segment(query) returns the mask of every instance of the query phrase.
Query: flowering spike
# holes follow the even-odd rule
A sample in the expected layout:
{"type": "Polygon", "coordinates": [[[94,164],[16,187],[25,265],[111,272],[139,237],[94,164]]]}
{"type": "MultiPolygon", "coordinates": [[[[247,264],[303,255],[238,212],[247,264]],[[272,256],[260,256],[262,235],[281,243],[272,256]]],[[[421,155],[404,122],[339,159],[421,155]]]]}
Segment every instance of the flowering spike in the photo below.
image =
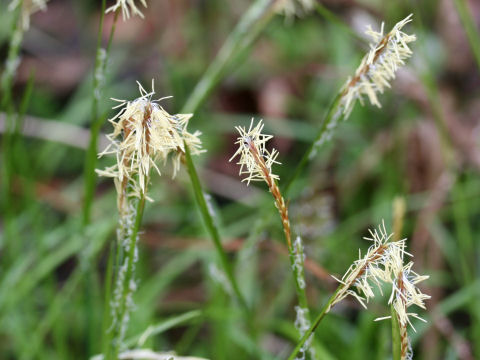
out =
{"type": "Polygon", "coordinates": [[[367,96],[372,105],[381,107],[376,93],[383,93],[384,89],[390,87],[389,81],[395,78],[395,73],[399,67],[405,64],[404,60],[411,56],[412,52],[408,44],[416,40],[415,35],[408,35],[401,30],[407,23],[411,22],[412,14],[395,25],[393,29],[386,35],[383,34],[384,24],[382,23],[380,32],[376,32],[369,25],[365,33],[372,38],[373,42],[370,46],[370,50],[364,57],[353,78],[349,78],[343,88],[341,103],[345,117],[348,117],[358,99],[363,106],[363,96],[367,96]]]}
{"type": "Polygon", "coordinates": [[[398,249],[402,252],[406,241],[389,242],[392,235],[387,233],[383,221],[381,226],[377,230],[369,230],[371,238],[365,237],[364,239],[374,242],[367,251],[363,258],[359,252],[359,259],[354,262],[339,281],[343,285],[330,306],[331,308],[346,297],[350,295],[356,298],[362,306],[366,308],[365,302],[374,296],[373,285],[377,286],[381,292],[381,285],[380,281],[388,281],[390,278],[389,274],[384,267],[385,262],[389,259],[392,253],[398,249]],[[354,285],[359,293],[351,289],[354,285]]]}
{"type": "Polygon", "coordinates": [[[185,143],[194,155],[203,152],[199,138],[200,132],[191,133],[187,132],[187,124],[192,114],[182,114],[170,115],[158,104],[158,100],[151,100],[155,93],[152,86],[152,91],[148,92],[138,82],[140,97],[132,101],[112,99],[120,103],[113,108],[122,108],[110,121],[114,129],[112,133],[107,136],[111,143],[99,156],[107,154],[116,154],[117,160],[116,164],[103,170],[97,170],[98,175],[117,178],[119,182],[130,181],[133,186],[133,194],[138,197],[146,192],[146,183],[152,168],[160,174],[160,170],[157,165],[158,160],[166,161],[169,155],[173,154],[174,177],[180,166],[180,161],[185,149],[185,143]]]}
{"type": "Polygon", "coordinates": [[[266,181],[277,180],[280,178],[272,172],[271,168],[274,163],[281,164],[275,160],[278,155],[278,151],[274,149],[269,152],[264,144],[274,136],[261,134],[264,126],[261,119],[255,127],[253,125],[254,119],[252,118],[248,131],[244,128],[239,126],[236,128],[240,135],[235,143],[240,147],[228,161],[232,161],[236,156],[241,156],[237,163],[240,167],[239,175],[248,174],[248,176],[241,181],[247,181],[247,185],[252,181],[266,181]]]}

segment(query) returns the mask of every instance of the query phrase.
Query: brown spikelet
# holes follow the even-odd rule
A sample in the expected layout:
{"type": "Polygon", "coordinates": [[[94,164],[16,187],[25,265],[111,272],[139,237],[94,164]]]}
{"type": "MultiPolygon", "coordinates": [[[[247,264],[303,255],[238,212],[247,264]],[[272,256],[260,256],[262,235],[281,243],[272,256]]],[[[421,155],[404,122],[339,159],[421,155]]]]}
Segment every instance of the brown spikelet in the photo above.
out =
{"type": "Polygon", "coordinates": [[[288,248],[292,250],[290,220],[289,222],[288,208],[283,197],[279,188],[275,180],[272,176],[271,172],[266,164],[264,158],[260,154],[257,147],[255,146],[253,142],[250,142],[249,149],[255,161],[261,170],[264,176],[265,181],[271,193],[274,198],[275,205],[279,212],[281,217],[282,224],[286,239],[288,248]]]}

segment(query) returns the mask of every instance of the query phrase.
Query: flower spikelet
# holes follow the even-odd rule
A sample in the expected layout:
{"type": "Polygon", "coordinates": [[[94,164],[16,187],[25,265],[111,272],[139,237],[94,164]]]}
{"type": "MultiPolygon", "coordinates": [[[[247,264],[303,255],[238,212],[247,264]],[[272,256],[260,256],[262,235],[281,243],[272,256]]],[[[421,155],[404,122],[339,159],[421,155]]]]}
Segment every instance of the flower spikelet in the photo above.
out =
{"type": "Polygon", "coordinates": [[[389,82],[395,78],[395,74],[398,68],[405,64],[405,60],[411,56],[412,52],[408,44],[416,40],[415,35],[409,35],[403,32],[402,28],[411,21],[412,13],[408,17],[397,23],[390,32],[384,35],[384,24],[382,23],[380,32],[376,32],[369,25],[367,29],[366,34],[370,36],[374,42],[370,44],[370,50],[362,60],[353,78],[349,78],[343,88],[342,93],[342,105],[345,116],[348,117],[353,108],[357,99],[363,105],[363,96],[367,96],[372,105],[381,107],[376,93],[383,93],[384,89],[390,87],[389,82]]]}
{"type": "MultiPolygon", "coordinates": [[[[429,278],[430,276],[420,275],[412,270],[413,264],[412,260],[404,265],[404,254],[411,255],[406,252],[395,251],[387,265],[387,270],[391,277],[389,281],[392,285],[392,291],[388,304],[392,304],[401,326],[409,325],[415,330],[409,318],[412,317],[425,321],[415,313],[408,312],[407,310],[410,306],[415,305],[426,310],[425,301],[431,297],[422,293],[417,284],[429,278]]],[[[378,320],[390,318],[390,316],[377,319],[378,320]]]]}
{"type": "Polygon", "coordinates": [[[21,3],[21,8],[20,25],[24,31],[28,30],[30,25],[30,18],[32,14],[40,10],[44,11],[47,7],[46,4],[48,0],[13,0],[9,5],[9,10],[12,11],[16,9],[21,3]]]}
{"type": "Polygon", "coordinates": [[[369,230],[371,238],[365,237],[364,239],[374,242],[373,243],[362,258],[359,250],[359,259],[354,262],[343,276],[341,280],[337,279],[342,285],[330,307],[331,308],[349,295],[353,296],[359,301],[362,306],[366,308],[365,302],[374,297],[373,287],[376,285],[381,292],[381,282],[389,282],[391,278],[389,268],[384,265],[390,261],[392,254],[404,253],[405,244],[405,240],[393,242],[389,241],[393,234],[387,234],[384,222],[376,231],[369,230]],[[353,287],[357,288],[357,292],[351,289],[353,287]]]}
{"type": "MultiPolygon", "coordinates": [[[[110,7],[106,10],[106,13],[111,12],[115,12],[119,8],[121,8],[123,19],[129,19],[131,14],[134,16],[137,15],[143,18],[143,14],[138,8],[135,3],[135,0],[117,0],[115,5],[114,5],[110,7]]],[[[146,0],[140,0],[141,4],[145,7],[147,7],[146,0]]]]}
{"type": "Polygon", "coordinates": [[[162,108],[157,102],[163,99],[151,100],[154,93],[152,82],[152,91],[148,92],[139,84],[140,97],[132,101],[112,99],[120,103],[115,108],[122,108],[110,121],[114,129],[112,133],[107,136],[111,143],[99,156],[107,154],[115,154],[117,159],[116,164],[104,170],[97,170],[98,175],[112,177],[122,184],[126,181],[130,181],[133,185],[133,194],[138,197],[145,193],[147,180],[152,168],[160,174],[160,170],[157,165],[158,160],[166,162],[171,153],[173,157],[174,177],[180,165],[180,158],[185,153],[185,143],[193,155],[202,153],[201,142],[199,138],[200,132],[191,133],[187,132],[187,124],[192,114],[181,114],[171,115],[162,108]]]}
{"type": "Polygon", "coordinates": [[[274,136],[262,134],[264,125],[261,120],[258,123],[254,128],[253,124],[253,117],[248,130],[243,127],[238,126],[236,128],[240,135],[235,143],[239,146],[238,149],[229,161],[231,161],[237,156],[241,157],[237,163],[240,167],[239,175],[248,174],[242,181],[247,181],[247,185],[252,181],[265,181],[268,183],[273,180],[277,180],[280,178],[272,172],[271,168],[274,163],[280,164],[276,160],[279,152],[273,148],[270,152],[266,148],[266,142],[274,136]]]}

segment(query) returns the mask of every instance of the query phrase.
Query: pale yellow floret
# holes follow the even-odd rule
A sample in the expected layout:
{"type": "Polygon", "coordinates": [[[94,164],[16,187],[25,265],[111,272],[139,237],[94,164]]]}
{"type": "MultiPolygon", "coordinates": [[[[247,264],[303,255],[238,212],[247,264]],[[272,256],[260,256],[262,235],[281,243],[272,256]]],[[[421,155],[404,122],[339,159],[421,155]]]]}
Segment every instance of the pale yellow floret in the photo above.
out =
{"type": "Polygon", "coordinates": [[[13,0],[9,5],[9,10],[11,11],[15,10],[21,3],[21,7],[20,22],[21,26],[24,31],[28,30],[30,25],[30,18],[32,14],[40,10],[46,10],[47,7],[46,4],[48,0],[13,0]]]}
{"type": "MultiPolygon", "coordinates": [[[[106,13],[111,12],[115,12],[119,8],[121,8],[122,14],[124,20],[130,18],[130,15],[134,15],[133,16],[137,15],[142,18],[144,17],[143,14],[138,8],[135,3],[135,0],[117,0],[115,5],[111,6],[112,7],[107,8],[106,13]]],[[[146,0],[139,0],[144,7],[147,7],[146,0]]]]}
{"type": "Polygon", "coordinates": [[[116,154],[116,164],[103,170],[97,170],[98,175],[116,178],[120,184],[126,180],[133,184],[130,194],[140,197],[141,194],[145,194],[149,175],[153,168],[160,175],[160,170],[157,164],[160,161],[166,162],[170,156],[173,160],[174,177],[180,166],[180,160],[185,151],[185,145],[189,147],[193,156],[205,151],[201,149],[200,132],[191,133],[187,132],[187,124],[192,114],[181,114],[171,115],[162,108],[157,102],[163,99],[151,100],[154,94],[152,81],[152,91],[148,92],[139,84],[140,97],[133,101],[114,100],[121,103],[113,108],[122,108],[109,122],[113,125],[113,132],[107,136],[111,144],[99,155],[116,154]]]}
{"type": "Polygon", "coordinates": [[[405,60],[411,56],[412,52],[408,44],[416,40],[415,35],[408,35],[401,30],[407,23],[411,22],[411,14],[408,17],[396,24],[388,34],[384,35],[384,26],[383,22],[379,33],[373,30],[369,25],[367,29],[366,34],[370,36],[373,42],[370,46],[370,50],[364,57],[353,78],[349,78],[343,88],[341,104],[343,108],[343,112],[347,118],[353,108],[357,99],[363,106],[364,103],[363,96],[366,96],[373,106],[381,107],[376,93],[383,93],[385,89],[390,87],[390,81],[395,78],[395,74],[398,68],[405,64],[405,60]]]}
{"type": "Polygon", "coordinates": [[[253,125],[254,119],[252,118],[248,131],[243,127],[238,126],[236,128],[240,135],[235,143],[239,146],[234,155],[228,160],[231,161],[238,156],[240,157],[237,163],[240,167],[239,175],[248,175],[241,181],[247,181],[247,185],[252,181],[267,181],[268,178],[272,180],[277,180],[280,178],[273,173],[271,168],[274,163],[279,164],[276,160],[279,152],[273,148],[270,152],[266,148],[266,142],[274,136],[262,134],[261,132],[264,126],[261,119],[255,127],[253,125]]]}

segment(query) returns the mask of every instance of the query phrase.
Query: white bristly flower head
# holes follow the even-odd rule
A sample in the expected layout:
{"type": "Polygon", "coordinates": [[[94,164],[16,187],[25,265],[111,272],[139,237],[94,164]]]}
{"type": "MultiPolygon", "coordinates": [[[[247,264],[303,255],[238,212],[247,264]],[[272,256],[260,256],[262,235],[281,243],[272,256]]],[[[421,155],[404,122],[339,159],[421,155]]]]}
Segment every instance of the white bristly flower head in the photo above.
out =
{"type": "MultiPolygon", "coordinates": [[[[397,252],[392,255],[391,261],[387,265],[387,269],[391,276],[390,282],[392,285],[392,292],[389,300],[389,304],[392,304],[399,321],[402,326],[406,327],[408,324],[415,330],[409,318],[413,317],[425,322],[425,320],[420,317],[416,313],[412,313],[407,311],[410,306],[415,305],[425,310],[425,300],[430,299],[429,295],[423,294],[417,286],[418,283],[429,278],[429,276],[423,276],[418,274],[412,270],[413,262],[404,263],[404,254],[411,255],[405,252],[397,252]]],[[[390,316],[379,318],[375,320],[381,320],[390,318],[390,316]]]]}
{"type": "Polygon", "coordinates": [[[354,262],[343,276],[341,280],[337,279],[343,286],[332,303],[330,308],[345,298],[350,295],[357,299],[362,306],[366,308],[365,301],[368,302],[370,298],[374,298],[374,291],[373,287],[377,286],[381,293],[381,282],[390,282],[391,278],[389,268],[385,264],[389,263],[393,254],[402,253],[405,251],[405,240],[390,242],[392,235],[387,233],[383,222],[376,231],[369,230],[371,238],[365,237],[364,239],[374,242],[367,251],[363,258],[359,249],[359,259],[354,262]],[[358,292],[351,289],[354,285],[358,292]]]}
{"type": "Polygon", "coordinates": [[[277,10],[278,13],[283,14],[288,18],[291,18],[295,16],[301,16],[313,11],[317,0],[285,0],[281,1],[280,0],[277,10]]]}
{"type": "Polygon", "coordinates": [[[236,128],[240,135],[235,143],[239,146],[238,149],[229,161],[232,161],[235,157],[239,156],[240,158],[237,164],[240,165],[239,175],[248,174],[242,181],[247,181],[247,185],[252,181],[265,181],[269,183],[280,178],[272,172],[271,168],[274,163],[279,164],[276,160],[279,152],[273,148],[270,152],[266,148],[266,142],[272,138],[272,135],[266,135],[261,133],[264,126],[261,119],[254,128],[253,124],[254,120],[252,117],[251,123],[248,130],[243,127],[238,126],[236,128]]]}
{"type": "Polygon", "coordinates": [[[185,151],[185,143],[193,155],[203,152],[199,138],[200,132],[191,133],[187,132],[187,124],[192,114],[181,114],[171,115],[162,108],[158,103],[162,99],[152,100],[154,93],[152,80],[152,91],[148,92],[139,84],[140,97],[133,101],[112,99],[121,103],[113,108],[122,108],[115,117],[109,120],[112,124],[114,129],[112,133],[107,136],[111,143],[99,156],[107,154],[115,154],[117,159],[116,164],[104,170],[97,170],[98,175],[116,178],[118,184],[126,180],[132,183],[135,196],[145,193],[145,187],[152,167],[160,174],[160,171],[156,163],[160,160],[166,162],[169,156],[173,156],[174,177],[180,165],[180,160],[185,151]]]}
{"type": "Polygon", "coordinates": [[[28,30],[30,25],[30,18],[32,14],[40,10],[46,10],[47,7],[46,4],[48,0],[13,0],[9,5],[8,10],[13,11],[21,4],[20,24],[24,31],[28,30]]]}
{"type": "MultiPolygon", "coordinates": [[[[106,10],[106,13],[110,12],[114,12],[119,8],[121,8],[123,19],[129,19],[131,14],[134,16],[137,15],[143,18],[143,14],[138,8],[135,3],[135,0],[116,0],[116,4],[110,7],[106,10]]],[[[146,0],[140,0],[141,4],[145,7],[147,7],[146,0]]]]}
{"type": "Polygon", "coordinates": [[[377,93],[383,93],[384,89],[390,87],[389,82],[395,78],[395,74],[398,68],[405,64],[405,60],[411,56],[412,52],[408,44],[416,40],[415,35],[409,35],[403,32],[402,28],[411,21],[412,13],[408,17],[396,24],[388,34],[384,35],[384,24],[382,23],[380,32],[376,32],[369,25],[366,33],[374,40],[370,45],[370,52],[364,57],[353,78],[349,78],[344,86],[342,94],[342,99],[343,111],[346,117],[350,114],[357,99],[363,105],[363,96],[367,96],[373,106],[382,107],[377,97],[377,93]]]}

